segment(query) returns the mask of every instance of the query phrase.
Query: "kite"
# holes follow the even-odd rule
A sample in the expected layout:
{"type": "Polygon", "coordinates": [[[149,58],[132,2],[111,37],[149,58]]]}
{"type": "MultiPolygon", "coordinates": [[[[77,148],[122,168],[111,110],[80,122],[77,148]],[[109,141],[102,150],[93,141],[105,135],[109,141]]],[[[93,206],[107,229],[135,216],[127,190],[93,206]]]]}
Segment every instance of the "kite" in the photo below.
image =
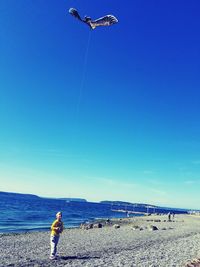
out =
{"type": "Polygon", "coordinates": [[[78,12],[75,8],[70,8],[69,11],[70,14],[84,23],[86,23],[91,29],[95,29],[98,26],[109,26],[114,24],[118,22],[118,20],[115,16],[111,15],[107,15],[103,17],[99,18],[95,20],[92,20],[91,17],[86,16],[82,19],[78,12]]]}

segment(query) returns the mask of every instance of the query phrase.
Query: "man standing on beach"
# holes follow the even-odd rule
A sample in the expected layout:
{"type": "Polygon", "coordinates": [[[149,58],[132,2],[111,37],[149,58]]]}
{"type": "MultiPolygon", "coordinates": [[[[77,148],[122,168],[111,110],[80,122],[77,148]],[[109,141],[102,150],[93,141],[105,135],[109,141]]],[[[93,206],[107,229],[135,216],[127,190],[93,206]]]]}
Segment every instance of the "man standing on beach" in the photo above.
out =
{"type": "Polygon", "coordinates": [[[57,250],[57,245],[59,240],[60,234],[61,233],[62,233],[64,226],[62,220],[62,212],[58,212],[56,215],[56,220],[52,223],[51,228],[51,235],[50,240],[51,250],[50,259],[54,260],[55,259],[57,258],[56,254],[57,250]]]}

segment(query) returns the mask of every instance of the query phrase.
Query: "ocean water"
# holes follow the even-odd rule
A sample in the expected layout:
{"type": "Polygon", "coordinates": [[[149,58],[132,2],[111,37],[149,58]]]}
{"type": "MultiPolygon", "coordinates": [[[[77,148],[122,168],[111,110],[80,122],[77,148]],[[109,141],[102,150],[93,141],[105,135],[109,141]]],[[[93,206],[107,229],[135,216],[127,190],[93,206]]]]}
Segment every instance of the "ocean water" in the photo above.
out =
{"type": "MultiPolygon", "coordinates": [[[[55,218],[55,214],[59,211],[63,211],[63,221],[66,228],[78,227],[82,223],[86,222],[90,222],[98,218],[121,218],[127,215],[123,212],[117,212],[112,209],[124,209],[127,207],[115,206],[115,207],[108,204],[85,202],[68,202],[64,200],[49,199],[45,198],[41,198],[34,196],[25,196],[17,194],[0,194],[0,233],[18,232],[37,231],[46,231],[50,229],[51,224],[55,218]]],[[[146,212],[146,210],[138,208],[134,211],[146,212]]],[[[161,210],[158,212],[169,212],[166,210],[161,210]]],[[[138,215],[132,214],[130,216],[140,216],[138,215]]]]}

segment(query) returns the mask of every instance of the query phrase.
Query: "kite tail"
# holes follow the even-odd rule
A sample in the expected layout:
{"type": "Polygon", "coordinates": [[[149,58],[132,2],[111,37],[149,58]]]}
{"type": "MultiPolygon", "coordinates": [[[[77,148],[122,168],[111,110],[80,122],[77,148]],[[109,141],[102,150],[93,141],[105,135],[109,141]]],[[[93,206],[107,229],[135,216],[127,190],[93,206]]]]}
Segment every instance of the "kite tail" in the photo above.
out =
{"type": "Polygon", "coordinates": [[[92,31],[90,30],[88,35],[88,39],[86,48],[84,58],[83,69],[81,81],[79,95],[77,106],[77,115],[79,112],[79,110],[82,96],[85,83],[87,68],[88,59],[89,49],[91,38],[91,33],[92,31]]]}

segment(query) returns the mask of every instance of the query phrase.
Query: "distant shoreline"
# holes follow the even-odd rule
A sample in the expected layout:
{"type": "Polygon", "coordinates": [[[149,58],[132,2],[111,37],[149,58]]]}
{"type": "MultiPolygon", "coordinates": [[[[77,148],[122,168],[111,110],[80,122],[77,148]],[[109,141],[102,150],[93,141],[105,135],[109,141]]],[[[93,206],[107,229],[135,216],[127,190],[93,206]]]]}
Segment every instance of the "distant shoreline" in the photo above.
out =
{"type": "Polygon", "coordinates": [[[3,196],[11,197],[28,198],[40,199],[59,200],[68,202],[82,203],[90,203],[106,205],[113,207],[113,206],[120,207],[118,206],[137,208],[143,208],[147,210],[147,209],[156,210],[164,209],[165,210],[175,210],[178,212],[186,212],[191,209],[181,208],[179,208],[163,207],[145,203],[134,203],[122,201],[113,201],[103,200],[96,202],[86,200],[88,199],[79,198],[59,197],[49,197],[39,196],[35,194],[24,193],[10,192],[0,191],[0,197],[3,196]]]}
{"type": "MultiPolygon", "coordinates": [[[[45,227],[41,228],[37,227],[28,229],[29,228],[24,228],[13,230],[8,230],[2,231],[2,229],[0,229],[0,235],[9,234],[22,234],[27,233],[42,232],[46,232],[50,231],[51,222],[50,224],[49,222],[49,227],[45,227]]],[[[86,223],[86,221],[83,220],[83,221],[75,225],[70,225],[70,226],[65,224],[65,229],[79,229],[81,225],[81,224],[86,223]]],[[[87,224],[88,223],[92,223],[90,224],[100,221],[105,221],[107,218],[99,217],[97,218],[92,219],[94,220],[87,221],[87,224]]],[[[120,217],[122,218],[116,217],[109,218],[111,220],[126,219],[126,216],[125,216],[120,217]]],[[[135,218],[141,216],[146,215],[142,213],[135,213],[135,216],[130,217],[132,218],[135,217],[135,218]]],[[[124,214],[124,211],[118,211],[120,212],[124,214]]]]}

